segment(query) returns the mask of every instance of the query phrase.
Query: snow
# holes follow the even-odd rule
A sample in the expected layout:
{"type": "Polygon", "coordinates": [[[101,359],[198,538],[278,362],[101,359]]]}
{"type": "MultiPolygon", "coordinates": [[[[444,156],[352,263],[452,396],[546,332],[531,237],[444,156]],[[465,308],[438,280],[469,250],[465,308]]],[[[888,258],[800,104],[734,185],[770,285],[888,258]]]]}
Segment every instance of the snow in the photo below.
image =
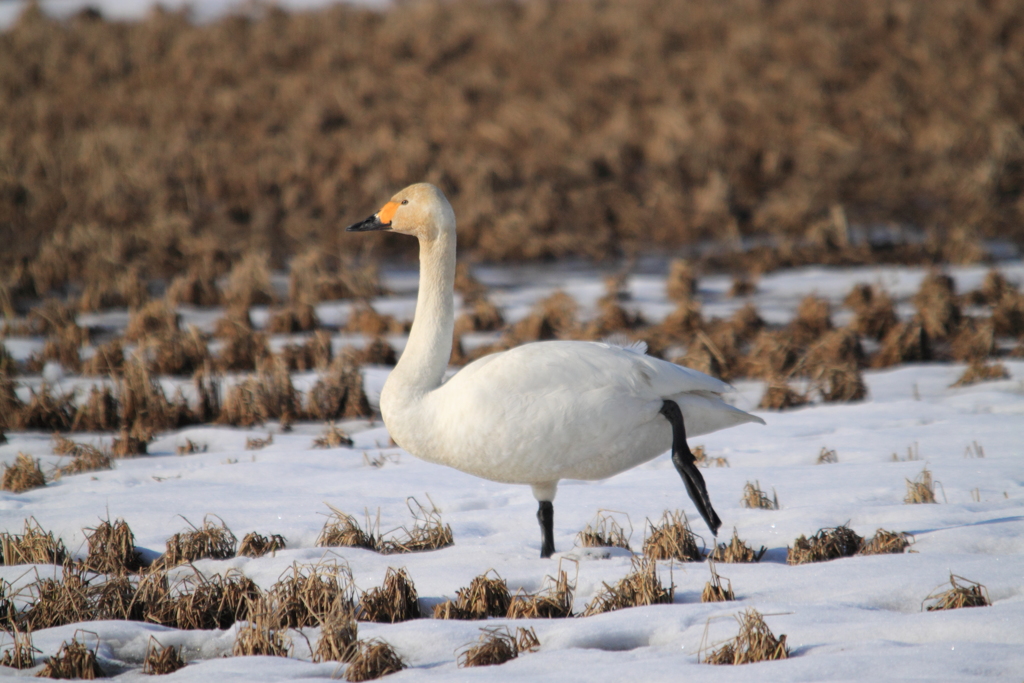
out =
{"type": "MultiPolygon", "coordinates": [[[[724,523],[722,541],[735,529],[753,547],[769,548],[760,564],[717,566],[737,591],[737,602],[701,604],[700,593],[709,576],[706,563],[659,563],[660,578],[676,585],[675,603],[568,620],[488,621],[486,625],[534,626],[542,649],[495,668],[458,669],[457,652],[477,639],[482,622],[419,620],[397,624],[359,624],[360,638],[380,637],[392,644],[410,667],[388,680],[659,681],[957,680],[1019,679],[1024,666],[1024,362],[1007,360],[1010,379],[951,389],[965,366],[930,362],[865,373],[869,398],[853,404],[816,404],[782,413],[758,411],[768,426],[746,425],[692,440],[729,464],[703,470],[713,502],[724,523]],[[865,537],[881,528],[914,534],[913,552],[788,567],[785,550],[798,536],[845,523],[865,537]],[[787,634],[791,659],[729,668],[701,664],[697,654],[703,640],[716,644],[736,634],[735,614],[751,607],[761,611],[775,635],[787,634]],[[940,612],[921,611],[924,598],[947,582],[951,573],[986,585],[993,606],[940,612]],[[938,505],[904,505],[905,485],[927,467],[938,482],[938,505]],[[739,499],[748,480],[778,494],[779,511],[745,509],[739,499]],[[822,447],[837,450],[838,464],[814,464],[822,447]],[[976,441],[985,457],[969,457],[976,441]]],[[[707,543],[711,543],[667,455],[603,482],[563,481],[555,505],[556,557],[542,561],[530,488],[494,483],[423,462],[392,446],[382,423],[357,419],[338,425],[355,439],[353,448],[311,449],[323,425],[302,422],[285,434],[274,423],[254,430],[206,426],[162,434],[150,445],[150,456],[116,461],[114,470],[67,476],[26,494],[0,493],[0,528],[18,533],[28,515],[59,536],[77,557],[86,553],[84,530],[107,518],[125,518],[142,547],[159,554],[169,536],[215,513],[240,537],[252,530],[285,535],[289,547],[272,557],[198,561],[195,566],[207,575],[237,569],[267,589],[291,566],[325,560],[348,564],[359,589],[380,585],[387,567],[406,567],[427,610],[491,568],[514,590],[539,591],[561,563],[576,580],[575,611],[630,571],[628,552],[573,548],[573,538],[602,509],[633,525],[632,548],[642,545],[645,519],[658,520],[664,510],[685,510],[707,543]],[[455,545],[435,552],[385,556],[359,549],[315,547],[330,505],[360,517],[379,515],[384,533],[411,525],[408,497],[435,504],[454,533],[455,545]],[[261,450],[245,451],[246,438],[274,432],[274,443],[261,450]],[[175,450],[188,439],[209,449],[181,457],[175,450]],[[366,462],[384,456],[379,468],[366,462]]],[[[90,644],[98,638],[101,665],[124,681],[144,680],[140,668],[150,636],[184,648],[189,665],[171,677],[179,681],[328,680],[340,666],[309,661],[318,628],[291,631],[292,658],[228,658],[238,626],[224,632],[182,631],[141,623],[104,621],[36,631],[33,643],[49,657],[80,628],[90,644]]],[[[882,282],[893,296],[905,302],[920,282],[922,269],[881,267],[865,269],[804,269],[765,275],[752,301],[788,320],[801,297],[814,291],[838,304],[854,282],[882,282]]],[[[558,287],[578,298],[586,311],[604,291],[598,273],[517,275],[498,269],[482,279],[500,287],[493,297],[511,320],[558,287]]],[[[48,433],[9,433],[0,460],[9,464],[20,451],[41,458],[45,471],[59,464],[48,433]]],[[[664,298],[664,278],[641,274],[630,278],[631,302],[651,318],[672,307],[664,298]]],[[[726,297],[729,279],[708,277],[699,284],[706,313],[740,305],[726,297]]],[[[0,566],[0,577],[21,587],[53,567],[0,566]]],[[[731,401],[753,411],[765,387],[761,382],[741,381],[731,401]]],[[[415,298],[408,282],[381,310],[403,317],[415,298]]],[[[980,284],[985,268],[952,269],[962,292],[980,284]]],[[[368,394],[379,392],[389,368],[366,368],[368,394]]],[[[27,356],[38,340],[4,340],[17,357],[27,356]]],[[[1011,279],[1024,280],[1024,264],[1012,263],[1002,268],[1011,279]]],[[[319,307],[346,317],[348,304],[332,301],[319,307]]],[[[107,444],[110,435],[73,435],[76,440],[107,444]]],[[[295,375],[297,388],[309,389],[316,374],[295,375]]],[[[0,677],[34,674],[0,669],[0,677]]]]}

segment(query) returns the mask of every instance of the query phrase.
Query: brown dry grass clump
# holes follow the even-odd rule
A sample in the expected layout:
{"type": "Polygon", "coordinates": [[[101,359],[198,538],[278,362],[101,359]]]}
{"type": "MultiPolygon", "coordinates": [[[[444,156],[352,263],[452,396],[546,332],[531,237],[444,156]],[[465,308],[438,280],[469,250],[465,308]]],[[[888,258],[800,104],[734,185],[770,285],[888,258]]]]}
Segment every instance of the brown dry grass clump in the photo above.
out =
{"type": "Polygon", "coordinates": [[[686,259],[671,259],[669,266],[669,272],[666,279],[666,294],[669,300],[677,302],[687,301],[693,298],[697,291],[697,279],[692,267],[686,259]]]}
{"type": "Polygon", "coordinates": [[[40,467],[40,461],[26,454],[19,452],[13,464],[9,465],[5,463],[0,489],[16,493],[20,493],[37,488],[45,487],[46,479],[40,467]]]}
{"type": "Polygon", "coordinates": [[[981,382],[1002,380],[1010,378],[1010,374],[1004,364],[1000,363],[986,363],[982,361],[975,361],[970,363],[963,373],[952,386],[957,387],[966,386],[981,382]]]}
{"type": "Polygon", "coordinates": [[[30,397],[27,404],[23,404],[19,401],[15,404],[20,410],[9,414],[8,421],[11,428],[23,430],[35,430],[55,432],[68,431],[73,423],[75,412],[73,391],[62,394],[54,394],[45,382],[38,391],[30,388],[30,397]]]}
{"type": "Polygon", "coordinates": [[[880,340],[898,323],[895,306],[890,296],[880,288],[858,283],[844,299],[844,304],[855,312],[854,318],[850,325],[851,330],[860,335],[880,340]]]}
{"type": "Polygon", "coordinates": [[[382,586],[372,588],[363,594],[359,602],[357,614],[359,620],[383,623],[395,623],[420,618],[421,616],[416,589],[406,570],[388,567],[382,586]]]}
{"type": "Polygon", "coordinates": [[[950,352],[954,360],[963,361],[980,362],[996,352],[996,340],[993,325],[990,320],[981,320],[965,318],[950,340],[950,352]]]}
{"type": "Polygon", "coordinates": [[[796,390],[787,382],[783,380],[770,381],[758,405],[758,409],[777,410],[783,410],[802,406],[807,404],[810,400],[808,396],[796,390]]]}
{"type": "Polygon", "coordinates": [[[933,482],[932,473],[925,467],[919,475],[912,481],[906,479],[907,491],[904,501],[907,504],[937,503],[935,495],[936,482],[933,482]]]}
{"type": "Polygon", "coordinates": [[[52,532],[45,532],[33,517],[25,519],[23,533],[19,535],[6,531],[0,532],[0,564],[6,565],[27,564],[64,564],[69,557],[66,548],[61,539],[54,536],[52,532]]]}
{"type": "Polygon", "coordinates": [[[918,317],[910,321],[897,323],[883,338],[879,350],[871,359],[871,366],[875,368],[884,368],[904,363],[931,360],[932,354],[929,337],[922,322],[918,317]]]}
{"type": "Polygon", "coordinates": [[[292,259],[289,270],[289,299],[293,302],[303,301],[313,304],[321,301],[351,298],[371,298],[386,293],[380,283],[377,264],[371,260],[360,262],[350,258],[335,258],[318,248],[312,248],[292,259]]]}
{"type": "Polygon", "coordinates": [[[413,528],[401,527],[404,536],[383,540],[378,547],[378,551],[384,554],[390,554],[419,552],[440,549],[454,544],[454,538],[450,525],[443,523],[440,512],[432,503],[429,509],[425,507],[413,498],[409,498],[407,504],[414,518],[413,528]]]}
{"type": "Polygon", "coordinates": [[[231,568],[223,576],[216,574],[206,578],[195,569],[193,574],[184,577],[173,586],[166,586],[166,575],[147,574],[148,584],[145,588],[141,582],[138,589],[139,601],[146,605],[146,620],[151,622],[186,630],[226,629],[236,622],[250,617],[254,605],[259,605],[262,593],[256,584],[237,570],[231,568]]]}
{"type": "Polygon", "coordinates": [[[863,543],[863,539],[846,526],[842,525],[834,528],[821,529],[809,539],[802,535],[796,539],[793,546],[787,549],[787,564],[796,565],[807,563],[826,561],[842,557],[848,557],[857,554],[863,543]]]}
{"type": "Polygon", "coordinates": [[[708,559],[729,563],[744,563],[759,562],[767,550],[763,545],[758,551],[754,551],[748,544],[740,539],[735,528],[732,537],[728,544],[722,543],[717,545],[710,555],[708,559]]]}
{"type": "Polygon", "coordinates": [[[79,444],[59,435],[54,435],[54,454],[69,455],[72,459],[69,464],[59,466],[56,470],[57,476],[63,477],[87,472],[112,469],[111,455],[89,444],[79,444]]]}
{"type": "Polygon", "coordinates": [[[779,510],[779,505],[777,495],[774,489],[772,498],[768,498],[765,492],[760,489],[759,480],[752,483],[748,481],[744,486],[743,495],[741,502],[745,508],[773,510],[779,510]]]}
{"type": "Polygon", "coordinates": [[[363,386],[363,377],[357,360],[351,354],[343,353],[335,358],[326,374],[320,377],[309,394],[307,405],[307,411],[312,419],[323,421],[361,417],[367,417],[372,413],[363,386]]]}
{"type": "Polygon", "coordinates": [[[467,303],[469,310],[461,315],[456,322],[455,333],[459,335],[469,332],[483,332],[500,330],[505,324],[504,318],[499,308],[483,295],[467,303]]]}
{"type": "Polygon", "coordinates": [[[1024,336],[1024,294],[1015,291],[1004,293],[996,303],[992,311],[992,322],[996,334],[1018,338],[1024,336]]]}
{"type": "Polygon", "coordinates": [[[348,662],[357,654],[355,645],[358,635],[358,624],[350,612],[339,612],[326,617],[321,624],[321,632],[316,649],[313,653],[313,662],[325,662],[329,661],[348,662]]]}
{"type": "Polygon", "coordinates": [[[273,623],[282,628],[298,628],[320,625],[330,618],[345,615],[352,616],[355,610],[353,594],[354,589],[351,573],[347,565],[321,561],[317,563],[304,565],[294,564],[280,576],[278,580],[266,594],[264,603],[267,613],[273,616],[273,623]]]}
{"type": "Polygon", "coordinates": [[[275,555],[277,550],[286,548],[286,539],[282,536],[278,534],[272,534],[269,538],[256,532],[250,532],[244,536],[239,546],[237,554],[241,556],[257,558],[268,554],[275,555]]]}
{"type": "Polygon", "coordinates": [[[717,572],[714,559],[709,558],[709,567],[711,575],[711,580],[706,583],[701,596],[701,603],[733,601],[736,599],[730,580],[726,578],[723,586],[722,579],[717,572]]]}
{"type": "Polygon", "coordinates": [[[237,539],[223,521],[218,517],[219,525],[210,518],[216,515],[206,515],[201,527],[194,526],[186,519],[191,529],[174,534],[167,541],[167,550],[160,560],[163,566],[170,567],[204,558],[219,559],[228,559],[235,556],[237,539]]]}
{"type": "Polygon", "coordinates": [[[336,427],[333,422],[329,422],[327,425],[323,434],[315,439],[313,443],[313,448],[325,448],[351,447],[354,441],[344,432],[336,427]]]}
{"type": "Polygon", "coordinates": [[[859,554],[864,555],[889,554],[897,554],[905,552],[907,548],[911,545],[913,538],[910,534],[903,532],[895,532],[882,529],[878,529],[872,538],[863,542],[859,554]]]}
{"type": "Polygon", "coordinates": [[[122,430],[118,436],[113,439],[111,447],[111,455],[116,458],[129,458],[147,454],[149,438],[136,436],[130,433],[126,430],[122,430]]]}
{"type": "Polygon", "coordinates": [[[124,332],[124,339],[129,342],[136,343],[144,341],[150,338],[169,336],[179,329],[179,316],[165,300],[153,300],[142,307],[131,312],[127,326],[124,332]]]}
{"type": "Polygon", "coordinates": [[[36,676],[41,678],[93,680],[106,675],[98,663],[95,652],[74,638],[70,643],[66,641],[62,643],[60,648],[55,656],[47,659],[43,668],[36,676]]]}
{"type": "Polygon", "coordinates": [[[557,578],[547,577],[551,585],[544,591],[535,595],[528,595],[520,591],[512,596],[506,616],[508,619],[555,618],[568,618],[572,616],[573,596],[576,584],[568,581],[567,573],[562,569],[560,563],[557,578]]]}
{"type": "Polygon", "coordinates": [[[794,369],[800,357],[801,353],[788,334],[782,331],[761,330],[753,338],[743,365],[741,374],[750,377],[771,381],[788,376],[794,369]]]}
{"type": "Polygon", "coordinates": [[[33,646],[31,631],[20,632],[16,627],[12,627],[10,633],[13,640],[9,648],[5,650],[0,658],[0,666],[7,667],[19,670],[34,668],[36,664],[35,655],[41,652],[33,646]]]}
{"type": "Polygon", "coordinates": [[[924,607],[928,611],[955,609],[992,605],[987,590],[984,585],[950,574],[950,583],[952,588],[943,592],[934,592],[924,599],[923,604],[932,601],[924,607]],[[965,583],[958,583],[957,579],[965,583]]]}
{"type": "Polygon", "coordinates": [[[203,368],[212,359],[206,341],[195,325],[189,325],[187,330],[177,330],[147,339],[145,343],[148,366],[152,373],[167,375],[192,375],[203,368]]]}
{"type": "Polygon", "coordinates": [[[528,316],[516,323],[509,331],[509,335],[514,345],[534,341],[574,338],[579,329],[577,317],[578,305],[570,295],[561,291],[557,291],[536,304],[528,316]]]}
{"type": "Polygon", "coordinates": [[[816,370],[812,378],[818,391],[825,402],[850,402],[863,400],[867,395],[867,388],[860,368],[854,364],[845,363],[824,366],[816,370]]]}
{"type": "Polygon", "coordinates": [[[272,433],[268,433],[267,438],[251,437],[247,437],[245,447],[246,450],[261,450],[266,447],[273,444],[274,441],[272,433]]]}
{"type": "Polygon", "coordinates": [[[171,645],[163,646],[152,635],[148,642],[146,656],[143,665],[143,673],[151,675],[165,675],[170,674],[185,667],[186,663],[181,655],[180,648],[171,645]]]}
{"type": "Polygon", "coordinates": [[[214,307],[222,304],[221,292],[216,283],[216,271],[211,264],[203,263],[190,266],[185,272],[172,279],[165,293],[166,300],[173,305],[186,304],[199,307],[214,307]]]}
{"type": "Polygon", "coordinates": [[[294,388],[288,368],[280,358],[272,357],[258,363],[258,372],[233,386],[228,390],[222,407],[220,421],[234,426],[253,426],[261,424],[270,419],[278,419],[284,427],[288,427],[295,421],[305,416],[299,392],[294,388]]]}
{"type": "Polygon", "coordinates": [[[833,464],[838,463],[838,456],[836,451],[823,446],[817,458],[816,463],[819,464],[833,464]]]}
{"type": "Polygon", "coordinates": [[[191,440],[191,439],[186,438],[185,443],[178,446],[176,450],[178,455],[181,456],[206,452],[208,448],[208,444],[200,444],[191,440]]]}
{"type": "Polygon", "coordinates": [[[265,252],[255,250],[244,254],[240,260],[236,262],[229,275],[223,293],[225,303],[229,306],[239,308],[248,308],[254,305],[267,305],[275,302],[276,298],[271,285],[269,255],[265,252]]]}
{"type": "Polygon", "coordinates": [[[315,369],[323,371],[328,368],[333,358],[333,353],[330,334],[323,330],[317,330],[302,345],[288,344],[283,347],[278,355],[285,364],[289,371],[298,371],[303,372],[315,369]]]}
{"type": "Polygon", "coordinates": [[[83,569],[65,563],[60,579],[37,577],[35,581],[19,591],[30,603],[29,608],[18,614],[16,619],[18,628],[34,631],[68,624],[93,620],[96,616],[95,589],[85,577],[83,569]]]}
{"type": "Polygon", "coordinates": [[[293,303],[281,308],[272,309],[265,330],[266,334],[292,334],[312,331],[318,328],[320,324],[318,317],[312,304],[306,303],[293,303]]]}
{"type": "Polygon", "coordinates": [[[89,395],[84,401],[80,401],[71,427],[72,431],[115,431],[120,427],[121,423],[119,402],[109,386],[104,386],[102,390],[94,385],[90,389],[89,395]]]}
{"type": "Polygon", "coordinates": [[[88,341],[88,331],[74,324],[69,324],[61,327],[48,337],[41,352],[32,355],[27,364],[29,371],[40,371],[47,361],[55,361],[68,371],[76,373],[81,370],[80,350],[88,341]]]}
{"type": "Polygon", "coordinates": [[[582,547],[617,547],[630,550],[629,539],[632,534],[632,524],[628,534],[615,518],[610,515],[603,514],[603,511],[599,511],[594,522],[587,525],[576,537],[576,544],[582,547]]]}
{"type": "Polygon", "coordinates": [[[632,557],[632,572],[622,579],[613,588],[604,582],[604,591],[598,594],[585,608],[581,616],[589,616],[631,607],[659,604],[672,604],[674,595],[674,583],[667,588],[662,585],[657,573],[657,561],[647,557],[632,557]]]}
{"type": "Polygon", "coordinates": [[[664,511],[660,524],[653,523],[649,518],[646,522],[645,538],[643,545],[643,553],[646,557],[657,560],[675,559],[688,562],[699,561],[703,560],[703,553],[697,544],[696,537],[692,530],[684,513],[680,511],[669,512],[664,511]]]}
{"type": "Polygon", "coordinates": [[[354,645],[354,652],[345,671],[345,677],[347,681],[354,682],[373,680],[402,670],[406,668],[403,661],[389,644],[379,639],[372,639],[368,641],[357,641],[354,645]]]}
{"type": "Polygon", "coordinates": [[[373,550],[377,550],[381,543],[380,535],[376,531],[376,526],[364,532],[354,517],[329,505],[331,512],[314,545],[321,547],[355,547],[373,550]]]}
{"type": "Polygon", "coordinates": [[[786,645],[786,634],[776,638],[764,621],[763,615],[751,608],[736,617],[740,625],[740,630],[737,636],[718,649],[706,655],[704,659],[704,663],[722,665],[735,665],[774,660],[787,659],[790,653],[786,645]]]}
{"type": "Polygon", "coordinates": [[[933,270],[922,280],[920,288],[912,299],[927,334],[934,339],[944,339],[954,332],[961,320],[961,312],[956,300],[955,285],[952,277],[933,270]]]}
{"type": "Polygon", "coordinates": [[[468,587],[456,590],[456,601],[447,600],[435,606],[433,617],[437,619],[485,619],[489,617],[503,617],[508,613],[511,597],[506,583],[493,569],[474,578],[468,587]],[[493,579],[487,575],[494,571],[493,579]]]}
{"type": "Polygon", "coordinates": [[[812,295],[808,295],[799,304],[794,318],[787,327],[787,331],[794,343],[799,346],[808,346],[833,328],[831,318],[831,307],[828,301],[812,295]]]}
{"type": "Polygon", "coordinates": [[[514,636],[508,627],[481,628],[482,634],[477,643],[469,645],[458,657],[458,664],[459,668],[499,665],[518,657],[520,653],[533,651],[541,646],[533,628],[518,627],[514,636]]]}
{"type": "Polygon", "coordinates": [[[392,316],[379,313],[365,300],[352,308],[344,329],[349,332],[357,333],[372,337],[395,333],[403,333],[406,327],[392,316]]]}
{"type": "Polygon", "coordinates": [[[90,358],[83,362],[81,374],[99,376],[116,376],[120,374],[124,364],[124,345],[122,339],[119,337],[95,347],[93,354],[90,358]]]}
{"type": "Polygon", "coordinates": [[[112,525],[109,520],[104,520],[94,528],[85,529],[89,552],[84,564],[89,570],[104,574],[120,574],[126,572],[138,572],[142,566],[141,558],[134,544],[134,535],[127,523],[118,517],[112,525]]]}
{"type": "Polygon", "coordinates": [[[279,630],[267,625],[257,616],[253,621],[245,624],[238,630],[232,652],[232,656],[265,656],[288,657],[291,643],[287,636],[279,630]]]}

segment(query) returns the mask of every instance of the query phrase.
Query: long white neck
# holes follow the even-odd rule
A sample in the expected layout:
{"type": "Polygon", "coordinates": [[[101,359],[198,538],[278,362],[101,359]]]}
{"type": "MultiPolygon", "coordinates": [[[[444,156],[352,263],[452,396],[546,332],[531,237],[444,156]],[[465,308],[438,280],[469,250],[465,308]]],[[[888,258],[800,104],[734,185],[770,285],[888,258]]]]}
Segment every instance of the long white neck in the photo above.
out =
{"type": "Polygon", "coordinates": [[[448,231],[444,229],[436,239],[429,241],[420,238],[420,264],[419,287],[414,320],[406,347],[388,381],[406,400],[440,386],[451,356],[454,326],[454,286],[456,259],[455,229],[448,231]]]}

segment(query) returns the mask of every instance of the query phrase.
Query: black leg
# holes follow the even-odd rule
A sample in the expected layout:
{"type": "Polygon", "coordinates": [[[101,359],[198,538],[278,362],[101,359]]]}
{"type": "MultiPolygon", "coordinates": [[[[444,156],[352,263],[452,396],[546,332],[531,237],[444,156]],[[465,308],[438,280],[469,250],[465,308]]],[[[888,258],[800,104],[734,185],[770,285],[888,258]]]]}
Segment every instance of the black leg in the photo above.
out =
{"type": "Polygon", "coordinates": [[[672,459],[673,463],[683,480],[688,493],[713,535],[717,536],[717,532],[721,525],[721,521],[712,507],[703,477],[695,463],[696,459],[688,447],[682,414],[677,403],[666,399],[660,413],[666,417],[672,426],[673,430],[672,459]]]}
{"type": "Polygon", "coordinates": [[[555,551],[553,536],[553,504],[549,501],[540,501],[537,517],[541,527],[542,535],[542,539],[541,558],[549,558],[555,551]]]}

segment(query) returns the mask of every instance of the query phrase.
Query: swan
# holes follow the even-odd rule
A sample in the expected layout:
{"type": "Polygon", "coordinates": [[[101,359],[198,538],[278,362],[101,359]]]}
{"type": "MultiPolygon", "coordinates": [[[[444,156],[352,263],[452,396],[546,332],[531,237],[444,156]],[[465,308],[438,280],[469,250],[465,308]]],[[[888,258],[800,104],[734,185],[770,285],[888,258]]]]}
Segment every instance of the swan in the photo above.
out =
{"type": "Polygon", "coordinates": [[[539,504],[537,516],[542,531],[541,558],[554,554],[553,505],[559,479],[602,480],[657,457],[671,448],[673,462],[702,518],[715,536],[722,523],[711,504],[707,488],[685,438],[763,419],[726,404],[720,396],[732,387],[700,372],[649,356],[642,342],[629,347],[587,341],[547,341],[530,343],[478,359],[444,381],[453,343],[456,254],[456,220],[452,207],[440,189],[424,182],[403,189],[369,218],[348,227],[347,232],[390,231],[418,238],[421,271],[414,319],[404,351],[380,392],[380,412],[394,442],[416,457],[497,482],[530,485],[539,504]]]}

